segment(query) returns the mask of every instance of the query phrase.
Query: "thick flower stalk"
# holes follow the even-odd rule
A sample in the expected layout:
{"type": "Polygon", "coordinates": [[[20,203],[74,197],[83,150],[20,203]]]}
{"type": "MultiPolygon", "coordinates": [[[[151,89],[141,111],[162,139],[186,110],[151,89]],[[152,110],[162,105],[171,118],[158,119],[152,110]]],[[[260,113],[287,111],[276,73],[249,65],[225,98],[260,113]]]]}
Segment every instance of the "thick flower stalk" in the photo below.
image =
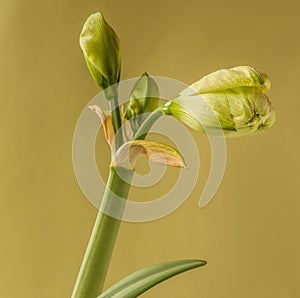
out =
{"type": "Polygon", "coordinates": [[[227,136],[238,136],[256,133],[264,130],[264,129],[273,125],[275,121],[275,113],[269,100],[265,92],[270,89],[270,82],[267,75],[248,66],[240,66],[235,68],[219,70],[204,77],[187,88],[182,91],[176,98],[166,103],[161,109],[164,114],[171,115],[195,130],[202,131],[209,129],[210,132],[215,131],[217,134],[221,130],[227,136]]]}

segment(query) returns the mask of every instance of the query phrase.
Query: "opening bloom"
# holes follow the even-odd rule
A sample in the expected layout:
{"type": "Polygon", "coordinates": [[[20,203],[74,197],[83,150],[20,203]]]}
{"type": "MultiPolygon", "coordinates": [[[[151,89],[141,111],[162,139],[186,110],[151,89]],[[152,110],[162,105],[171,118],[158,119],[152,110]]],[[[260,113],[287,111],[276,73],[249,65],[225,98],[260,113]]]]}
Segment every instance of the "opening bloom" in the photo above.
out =
{"type": "Polygon", "coordinates": [[[166,103],[162,109],[163,113],[173,116],[190,127],[201,132],[207,129],[218,131],[222,130],[228,136],[238,136],[256,133],[265,129],[273,125],[275,121],[275,113],[269,100],[265,92],[270,89],[270,81],[267,75],[248,66],[240,66],[235,68],[219,70],[204,77],[187,88],[182,91],[176,98],[166,103]]]}

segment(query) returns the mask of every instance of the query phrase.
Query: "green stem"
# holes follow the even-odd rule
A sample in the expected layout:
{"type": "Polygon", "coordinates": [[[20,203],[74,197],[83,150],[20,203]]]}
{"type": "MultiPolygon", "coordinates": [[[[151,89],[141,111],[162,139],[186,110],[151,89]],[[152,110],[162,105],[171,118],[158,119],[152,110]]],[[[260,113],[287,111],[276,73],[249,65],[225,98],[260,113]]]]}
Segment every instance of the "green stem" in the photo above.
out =
{"type": "MultiPolygon", "coordinates": [[[[123,168],[111,166],[108,180],[103,198],[101,207],[98,213],[88,246],[73,291],[72,298],[94,298],[101,294],[107,273],[115,243],[118,233],[121,220],[125,205],[124,201],[120,203],[115,201],[113,196],[117,195],[126,201],[130,187],[130,183],[126,182],[131,180],[134,171],[123,168]],[[117,168],[126,176],[125,181],[121,178],[116,171],[117,168]],[[110,212],[117,212],[117,218],[109,216],[110,212]]],[[[122,124],[118,101],[118,92],[116,84],[104,90],[104,94],[108,101],[111,111],[113,127],[116,135],[115,140],[115,151],[123,144],[122,124]]]]}
{"type": "MultiPolygon", "coordinates": [[[[101,294],[104,284],[120,225],[122,216],[125,206],[125,201],[122,203],[114,201],[114,196],[116,195],[126,200],[130,189],[130,182],[133,176],[133,171],[125,168],[111,166],[108,180],[101,207],[98,213],[97,217],[90,239],[73,291],[72,298],[94,298],[101,294]],[[108,215],[113,210],[114,214],[118,214],[117,219],[108,215]],[[124,180],[118,175],[117,170],[122,172],[124,180]]],[[[116,147],[119,148],[123,142],[121,130],[120,131],[121,123],[120,112],[118,106],[118,99],[115,97],[109,100],[112,113],[112,119],[115,131],[117,131],[116,140],[116,147]]],[[[160,107],[148,116],[136,134],[134,139],[143,139],[154,123],[162,114],[160,107]]]]}
{"type": "Polygon", "coordinates": [[[120,112],[117,99],[114,99],[109,101],[110,108],[111,112],[113,126],[116,134],[115,138],[115,142],[116,150],[123,144],[123,138],[122,129],[120,129],[122,125],[121,117],[120,116],[120,112]]]}
{"type": "MultiPolygon", "coordinates": [[[[121,221],[105,214],[101,211],[99,211],[91,236],[79,273],[72,296],[72,298],[96,298],[102,291],[112,254],[121,221]]],[[[130,181],[133,175],[133,171],[123,168],[111,166],[108,180],[102,203],[100,210],[104,210],[109,211],[114,209],[114,213],[117,210],[120,216],[123,212],[125,205],[114,202],[113,198],[115,194],[126,200],[129,192],[130,185],[117,175],[116,169],[126,176],[125,180],[130,181]]]]}
{"type": "Polygon", "coordinates": [[[122,126],[121,114],[120,113],[118,98],[118,93],[117,84],[111,86],[105,90],[104,94],[108,101],[111,113],[113,127],[116,135],[115,137],[115,141],[116,151],[123,143],[123,136],[122,129],[120,129],[122,126]]]}
{"type": "Polygon", "coordinates": [[[145,120],[137,131],[134,137],[135,140],[139,139],[140,140],[144,139],[151,128],[156,121],[163,115],[162,109],[163,108],[159,107],[151,113],[145,120]]]}

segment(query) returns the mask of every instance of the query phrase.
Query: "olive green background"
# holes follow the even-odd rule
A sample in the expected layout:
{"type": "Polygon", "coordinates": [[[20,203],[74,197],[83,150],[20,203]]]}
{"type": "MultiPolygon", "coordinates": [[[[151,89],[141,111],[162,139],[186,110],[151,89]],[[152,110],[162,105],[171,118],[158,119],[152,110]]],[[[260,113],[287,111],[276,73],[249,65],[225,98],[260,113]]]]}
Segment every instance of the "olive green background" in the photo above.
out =
{"type": "MultiPolygon", "coordinates": [[[[72,289],[96,214],[96,209],[90,205],[79,189],[72,168],[72,136],[78,117],[85,106],[99,91],[87,70],[77,41],[83,24],[89,14],[100,10],[116,30],[122,42],[123,62],[122,79],[134,77],[146,71],[153,75],[166,76],[190,83],[215,70],[240,65],[251,65],[269,74],[272,81],[271,99],[277,112],[277,124],[262,135],[228,140],[228,160],[224,180],[214,200],[205,209],[198,209],[197,204],[208,174],[210,158],[206,137],[193,133],[200,147],[202,172],[192,196],[181,208],[166,218],[152,222],[139,224],[122,223],[107,282],[108,286],[129,273],[147,265],[164,261],[185,258],[200,258],[208,260],[207,266],[179,276],[154,288],[142,297],[269,298],[300,298],[300,252],[299,229],[300,225],[299,158],[299,83],[300,73],[299,6],[296,1],[233,1],[185,1],[181,0],[165,1],[114,1],[71,1],[63,0],[41,1],[2,0],[0,6],[1,54],[0,58],[1,84],[1,101],[0,118],[1,128],[0,275],[0,296],[8,298],[59,298],[70,297],[72,289]]],[[[98,146],[105,165],[110,162],[107,147],[102,138],[98,146]]],[[[141,194],[140,189],[131,193],[132,199],[141,194]]],[[[171,170],[169,186],[173,183],[171,170]]],[[[153,192],[146,194],[150,200],[153,192]]]]}

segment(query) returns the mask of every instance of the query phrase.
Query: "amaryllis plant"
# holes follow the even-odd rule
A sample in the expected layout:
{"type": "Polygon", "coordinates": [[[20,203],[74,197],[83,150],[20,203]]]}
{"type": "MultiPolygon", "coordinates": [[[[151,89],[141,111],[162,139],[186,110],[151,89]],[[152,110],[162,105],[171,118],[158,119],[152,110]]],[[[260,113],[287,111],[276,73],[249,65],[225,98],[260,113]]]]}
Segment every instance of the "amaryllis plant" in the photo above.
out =
{"type": "Polygon", "coordinates": [[[90,16],[84,25],[80,38],[80,43],[87,66],[92,76],[102,91],[110,107],[110,111],[105,111],[94,105],[90,107],[99,117],[103,127],[106,139],[111,149],[111,163],[105,192],[103,196],[101,210],[98,214],[72,295],[73,298],[102,298],[106,297],[127,298],[137,297],[153,286],[175,275],[194,268],[204,266],[206,261],[197,259],[191,260],[179,260],[150,266],[133,273],[103,292],[103,288],[116,239],[121,221],[124,204],[117,204],[111,199],[116,195],[126,200],[129,192],[136,165],[140,156],[146,154],[153,162],[162,163],[169,166],[185,167],[185,162],[179,151],[171,146],[149,140],[146,138],[153,124],[163,115],[175,118],[187,126],[197,131],[236,137],[253,134],[260,132],[273,125],[275,121],[275,114],[266,93],[270,88],[270,82],[267,75],[248,66],[241,66],[217,71],[206,76],[180,92],[176,97],[170,100],[160,99],[159,88],[155,80],[145,73],[136,82],[131,92],[126,105],[119,105],[118,92],[118,85],[120,81],[121,61],[121,55],[118,36],[99,12],[90,16]],[[110,217],[108,211],[113,208],[117,210],[119,218],[110,217]],[[122,177],[127,179],[122,179],[118,173],[122,173],[122,177]]]}

